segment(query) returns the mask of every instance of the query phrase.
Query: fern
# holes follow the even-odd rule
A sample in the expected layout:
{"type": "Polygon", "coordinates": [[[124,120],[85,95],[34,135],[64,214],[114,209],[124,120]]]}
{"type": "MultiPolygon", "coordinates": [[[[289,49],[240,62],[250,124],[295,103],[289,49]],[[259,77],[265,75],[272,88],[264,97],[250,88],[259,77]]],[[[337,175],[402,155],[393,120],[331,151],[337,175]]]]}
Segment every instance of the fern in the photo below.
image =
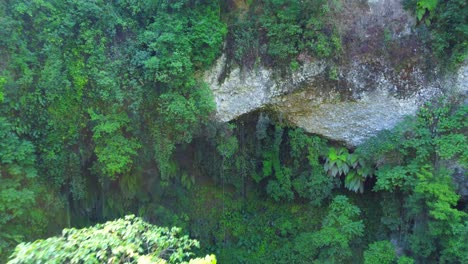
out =
{"type": "Polygon", "coordinates": [[[418,21],[422,21],[423,18],[427,13],[429,17],[426,20],[426,24],[429,25],[430,25],[431,18],[436,7],[437,7],[438,1],[439,0],[419,0],[417,3],[416,14],[418,21]]]}
{"type": "Polygon", "coordinates": [[[349,171],[348,158],[349,154],[347,149],[343,148],[341,148],[337,149],[332,147],[329,151],[324,167],[327,172],[333,177],[341,176],[342,175],[346,175],[349,171]]]}

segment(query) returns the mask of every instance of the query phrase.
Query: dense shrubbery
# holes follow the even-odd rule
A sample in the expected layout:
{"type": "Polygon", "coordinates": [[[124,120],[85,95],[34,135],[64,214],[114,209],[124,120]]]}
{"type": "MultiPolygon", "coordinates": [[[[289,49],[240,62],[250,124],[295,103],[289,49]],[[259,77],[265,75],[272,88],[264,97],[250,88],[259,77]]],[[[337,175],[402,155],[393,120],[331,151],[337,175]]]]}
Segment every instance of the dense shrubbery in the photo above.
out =
{"type": "MultiPolygon", "coordinates": [[[[286,0],[244,1],[245,10],[222,21],[224,3],[200,0],[156,1],[44,1],[13,0],[0,3],[0,175],[0,260],[5,260],[17,243],[55,234],[64,227],[80,227],[134,213],[160,225],[181,226],[202,242],[202,253],[215,252],[222,262],[253,263],[313,263],[372,262],[425,263],[466,263],[467,214],[465,202],[460,202],[451,178],[453,166],[466,168],[468,162],[467,129],[467,107],[457,102],[440,102],[424,107],[416,117],[352,150],[287,125],[265,114],[246,116],[231,124],[217,124],[209,119],[214,105],[209,88],[198,77],[220,54],[224,37],[228,35],[227,48],[237,63],[250,67],[257,63],[294,69],[305,59],[318,58],[334,59],[341,51],[340,37],[329,17],[340,8],[336,1],[315,0],[299,1],[286,0]]],[[[435,7],[419,5],[419,20],[427,21],[434,37],[444,41],[435,42],[434,51],[447,53],[456,63],[465,50],[462,5],[459,1],[442,1],[435,7]]],[[[25,251],[46,255],[48,246],[67,247],[64,236],[18,246],[14,259],[27,258],[25,251]]],[[[84,236],[97,237],[106,225],[64,232],[69,236],[73,233],[82,245],[84,236]]],[[[55,252],[65,258],[72,257],[69,248],[55,252]]],[[[195,245],[191,239],[176,240],[184,245],[195,245]]],[[[92,250],[83,253],[82,257],[97,257],[92,250]]],[[[138,220],[138,225],[150,228],[138,220]]]]}
{"type": "MultiPolygon", "coordinates": [[[[466,212],[457,208],[459,196],[456,192],[451,175],[455,163],[465,169],[468,165],[468,144],[466,139],[468,110],[466,104],[455,108],[453,103],[441,101],[436,104],[423,107],[416,118],[410,119],[392,132],[382,135],[360,147],[358,152],[370,159],[378,166],[376,173],[377,182],[374,187],[374,191],[384,191],[398,194],[399,203],[403,204],[402,213],[393,216],[396,224],[389,228],[394,232],[399,233],[402,239],[401,243],[406,244],[416,259],[425,263],[462,263],[466,261],[466,238],[468,216],[466,212]]],[[[387,212],[394,208],[385,208],[387,212]]]]}
{"type": "Polygon", "coordinates": [[[37,183],[37,172],[34,166],[34,146],[28,141],[19,139],[13,132],[12,126],[4,118],[0,118],[0,256],[13,245],[29,237],[39,234],[44,231],[46,220],[45,212],[40,207],[39,196],[45,195],[45,191],[37,183]],[[29,229],[24,226],[34,226],[34,228],[29,229]]]}
{"type": "Polygon", "coordinates": [[[163,228],[151,225],[136,217],[130,215],[125,218],[83,229],[65,229],[60,237],[54,237],[43,240],[38,240],[31,243],[23,243],[17,246],[8,263],[12,264],[29,263],[125,263],[184,263],[217,264],[214,256],[208,256],[204,259],[190,259],[194,254],[190,251],[199,246],[198,241],[190,239],[186,236],[180,236],[178,228],[163,228]]]}
{"type": "Polygon", "coordinates": [[[339,2],[323,0],[308,0],[304,1],[284,0],[267,0],[265,1],[254,1],[246,12],[236,17],[234,22],[230,26],[231,53],[234,59],[239,65],[250,67],[259,62],[270,66],[281,67],[287,66],[294,70],[308,57],[314,57],[320,59],[336,57],[342,53],[341,38],[330,16],[340,8],[339,2]]]}
{"type": "MultiPolygon", "coordinates": [[[[84,219],[105,219],[114,215],[120,215],[125,207],[137,199],[148,199],[137,195],[137,189],[142,187],[142,168],[152,160],[157,164],[160,178],[165,182],[172,176],[173,152],[176,144],[188,144],[207,119],[214,106],[208,86],[195,79],[197,71],[204,69],[219,55],[226,28],[220,20],[219,4],[212,1],[120,1],[110,4],[105,1],[25,1],[14,0],[0,3],[0,19],[2,26],[0,30],[0,93],[2,102],[0,109],[1,131],[8,146],[24,150],[2,160],[2,181],[9,181],[0,187],[10,193],[4,197],[14,203],[13,190],[24,193],[17,204],[18,212],[13,214],[8,207],[8,214],[4,216],[2,207],[2,231],[6,222],[36,221],[37,213],[31,218],[28,213],[19,213],[20,207],[38,207],[36,197],[40,194],[31,191],[28,183],[33,181],[30,171],[36,170],[34,182],[47,186],[55,200],[66,207],[65,215],[57,212],[56,225],[67,225],[81,221],[71,215],[84,219]],[[113,189],[116,185],[125,195],[114,195],[113,189]],[[13,175],[13,166],[18,167],[13,175]]],[[[21,231],[11,228],[1,236],[16,242],[22,240],[21,231]]],[[[46,223],[34,223],[38,231],[46,223]]],[[[0,151],[10,151],[8,147],[0,151]]]]}
{"type": "MultiPolygon", "coordinates": [[[[222,153],[229,153],[228,159],[204,157],[205,161],[199,165],[207,175],[221,175],[220,183],[235,186],[240,195],[249,191],[249,182],[262,188],[260,195],[266,195],[274,201],[300,201],[309,203],[310,209],[316,212],[329,202],[333,192],[342,191],[338,188],[341,180],[347,190],[364,192],[364,197],[355,199],[370,199],[374,201],[367,204],[360,202],[367,218],[365,238],[366,243],[392,238],[393,244],[381,242],[370,247],[364,258],[370,264],[374,258],[398,259],[394,254],[398,246],[400,252],[411,255],[417,262],[426,263],[440,262],[449,263],[463,263],[467,214],[462,206],[457,208],[459,199],[450,176],[455,164],[467,168],[467,107],[454,102],[446,100],[425,105],[415,118],[409,118],[392,131],[385,131],[353,151],[328,145],[325,140],[306,134],[299,129],[291,129],[280,126],[261,114],[255,127],[241,124],[222,133],[225,144],[222,153]],[[378,195],[365,198],[372,191],[378,195]]],[[[258,212],[258,207],[250,208],[249,203],[260,203],[252,198],[247,198],[244,205],[229,206],[233,201],[218,198],[220,203],[225,204],[226,216],[223,211],[220,218],[211,213],[209,218],[220,219],[224,216],[229,219],[215,234],[227,233],[227,240],[248,251],[258,247],[262,248],[262,254],[244,254],[237,257],[241,263],[247,259],[269,259],[264,262],[287,263],[304,261],[299,259],[326,261],[327,257],[315,254],[313,249],[300,253],[301,245],[311,245],[312,242],[297,241],[291,238],[314,237],[313,241],[318,243],[321,232],[315,219],[312,227],[303,222],[291,220],[293,216],[281,217],[289,214],[284,212],[273,215],[269,212],[258,212]],[[263,229],[263,224],[254,221],[262,221],[263,214],[268,214],[270,219],[277,219],[271,229],[276,230],[276,236],[263,229]],[[291,239],[281,242],[285,248],[277,246],[273,241],[282,241],[283,236],[291,239]],[[252,226],[248,229],[242,228],[248,223],[252,226]],[[250,235],[260,233],[262,238],[250,235]],[[266,252],[279,252],[270,255],[266,252]],[[252,218],[253,213],[258,219],[252,218]]],[[[365,247],[363,242],[355,242],[353,257],[359,259],[365,247]]],[[[231,245],[228,253],[220,254],[220,260],[230,259],[232,254],[242,254],[231,245]]],[[[402,263],[413,263],[410,257],[402,256],[397,260],[402,263]]],[[[221,242],[217,238],[213,244],[224,249],[226,236],[221,242]]],[[[350,256],[344,247],[339,252],[344,254],[339,262],[350,256]]],[[[338,238],[326,245],[342,245],[338,238]]],[[[322,236],[332,240],[332,234],[328,233],[322,236]]],[[[350,209],[345,205],[340,212],[350,209]]],[[[207,145],[199,145],[206,150],[207,145]]],[[[246,119],[250,125],[252,120],[246,119]]]]}
{"type": "Polygon", "coordinates": [[[453,67],[465,61],[468,53],[468,6],[464,0],[441,1],[435,0],[404,0],[406,7],[415,13],[419,23],[429,30],[430,34],[427,39],[433,51],[441,60],[445,64],[453,67]]]}

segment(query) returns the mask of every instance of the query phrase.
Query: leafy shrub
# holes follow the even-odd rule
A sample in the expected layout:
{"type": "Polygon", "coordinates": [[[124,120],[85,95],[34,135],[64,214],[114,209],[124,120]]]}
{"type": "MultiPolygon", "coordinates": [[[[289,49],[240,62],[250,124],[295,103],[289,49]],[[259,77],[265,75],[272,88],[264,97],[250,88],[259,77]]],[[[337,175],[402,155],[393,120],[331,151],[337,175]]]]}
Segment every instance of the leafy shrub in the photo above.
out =
{"type": "Polygon", "coordinates": [[[364,252],[364,263],[367,264],[381,263],[384,264],[393,264],[397,258],[397,257],[393,244],[389,241],[383,240],[385,241],[380,241],[370,244],[368,249],[364,252]]]}
{"type": "Polygon", "coordinates": [[[291,149],[290,154],[293,159],[293,165],[296,171],[297,175],[293,180],[293,186],[299,197],[306,198],[314,205],[319,205],[330,196],[333,188],[336,187],[337,183],[333,178],[327,176],[322,164],[320,160],[326,148],[326,141],[316,136],[310,136],[304,133],[302,129],[289,130],[288,139],[291,149]],[[304,171],[300,171],[303,164],[307,164],[304,171]]]}
{"type": "Polygon", "coordinates": [[[340,37],[331,20],[327,17],[331,15],[333,9],[328,6],[336,3],[323,0],[308,0],[304,1],[282,0],[268,0],[251,5],[249,12],[240,17],[231,27],[233,44],[231,48],[236,49],[233,53],[236,61],[241,65],[251,66],[256,59],[253,57],[260,56],[265,64],[272,66],[288,67],[293,71],[300,68],[296,58],[301,52],[306,52],[317,58],[330,58],[341,54],[342,50],[340,37]]]}
{"type": "Polygon", "coordinates": [[[448,100],[442,100],[434,103],[429,103],[420,109],[417,117],[409,119],[392,133],[385,133],[375,142],[369,142],[373,147],[363,146],[359,152],[363,154],[362,149],[373,150],[367,153],[379,165],[375,173],[377,181],[373,190],[394,192],[402,196],[402,202],[405,209],[400,217],[403,222],[400,226],[406,226],[409,230],[406,237],[409,247],[416,257],[428,262],[438,259],[442,262],[451,263],[456,263],[464,258],[462,251],[466,251],[466,239],[462,238],[467,229],[466,220],[468,216],[465,212],[456,208],[459,198],[454,187],[447,164],[454,162],[466,167],[466,149],[467,107],[448,100]],[[387,160],[383,163],[381,159],[386,157],[382,153],[386,153],[387,160]],[[412,225],[410,221],[417,221],[418,225],[412,225]]]}
{"type": "Polygon", "coordinates": [[[428,40],[434,53],[448,65],[453,68],[466,60],[468,52],[468,43],[466,40],[468,36],[467,20],[468,6],[464,0],[443,1],[431,0],[407,0],[405,6],[414,12],[419,22],[423,23],[429,30],[431,34],[428,40]]]}
{"type": "Polygon", "coordinates": [[[364,190],[364,183],[367,177],[373,176],[373,169],[371,165],[362,157],[357,153],[350,154],[347,149],[342,147],[338,149],[331,147],[329,150],[324,167],[325,171],[327,171],[330,176],[334,177],[345,176],[345,184],[344,184],[346,188],[355,192],[359,191],[362,193],[364,190]]]}
{"type": "Polygon", "coordinates": [[[403,256],[399,258],[397,263],[400,264],[413,264],[416,262],[413,259],[407,256],[403,256]]]}
{"type": "Polygon", "coordinates": [[[93,139],[96,145],[95,152],[103,175],[114,179],[118,176],[128,173],[132,168],[132,164],[138,149],[142,147],[135,138],[129,138],[124,136],[129,132],[125,130],[128,129],[129,117],[124,113],[114,114],[106,116],[105,115],[97,114],[92,111],[90,111],[91,120],[97,123],[93,130],[93,139]]]}
{"type": "Polygon", "coordinates": [[[35,167],[34,147],[30,141],[22,140],[13,132],[12,125],[5,119],[0,116],[0,261],[5,258],[14,245],[20,242],[33,237],[43,232],[47,223],[46,214],[38,205],[40,201],[40,195],[46,196],[43,189],[37,185],[37,171],[35,167]],[[29,224],[30,228],[23,228],[29,224]]]}
{"type": "MultiPolygon", "coordinates": [[[[150,263],[181,263],[193,256],[192,249],[199,246],[198,242],[187,237],[179,235],[180,230],[176,228],[164,228],[151,225],[145,222],[140,218],[131,215],[124,218],[87,228],[81,229],[64,229],[61,236],[50,238],[29,243],[23,243],[17,246],[8,263],[12,264],[19,263],[36,263],[40,262],[65,263],[150,263]]],[[[208,256],[204,259],[193,260],[189,263],[205,263],[209,264],[216,263],[214,256],[208,256]]]]}
{"type": "Polygon", "coordinates": [[[293,247],[294,253],[298,255],[299,263],[323,263],[344,263],[348,262],[353,254],[350,245],[352,240],[363,236],[364,228],[362,220],[358,220],[360,209],[349,202],[346,196],[339,195],[335,197],[329,207],[327,216],[323,219],[321,228],[317,232],[309,233],[303,233],[295,238],[293,247]]]}

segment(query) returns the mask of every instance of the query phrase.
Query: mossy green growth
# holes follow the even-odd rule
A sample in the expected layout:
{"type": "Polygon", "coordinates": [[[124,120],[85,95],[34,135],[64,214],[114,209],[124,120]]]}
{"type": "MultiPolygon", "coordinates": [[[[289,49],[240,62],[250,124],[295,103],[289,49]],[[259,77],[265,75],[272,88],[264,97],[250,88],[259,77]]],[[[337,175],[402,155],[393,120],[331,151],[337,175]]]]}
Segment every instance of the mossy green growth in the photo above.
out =
{"type": "Polygon", "coordinates": [[[435,55],[441,60],[443,65],[442,69],[447,68],[443,66],[448,66],[448,69],[454,69],[466,60],[468,55],[468,29],[467,25],[468,17],[468,6],[464,0],[439,1],[437,0],[405,0],[405,6],[414,12],[421,27],[428,29],[430,33],[426,39],[435,55]]]}

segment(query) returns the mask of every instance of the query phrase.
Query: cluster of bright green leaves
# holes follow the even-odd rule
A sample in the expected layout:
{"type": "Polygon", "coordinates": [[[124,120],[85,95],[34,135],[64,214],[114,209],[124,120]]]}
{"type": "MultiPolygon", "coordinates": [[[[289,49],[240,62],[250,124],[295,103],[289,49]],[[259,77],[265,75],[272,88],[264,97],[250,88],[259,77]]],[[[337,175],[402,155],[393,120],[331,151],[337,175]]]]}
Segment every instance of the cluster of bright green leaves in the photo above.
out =
{"type": "Polygon", "coordinates": [[[414,192],[408,197],[407,206],[410,210],[409,215],[417,220],[422,219],[420,224],[424,227],[415,227],[409,239],[412,250],[416,251],[425,258],[431,259],[436,252],[440,251],[440,263],[465,263],[468,259],[465,253],[468,248],[467,245],[468,240],[466,236],[468,229],[468,214],[455,208],[459,199],[459,195],[455,191],[448,171],[441,171],[435,174],[430,166],[422,168],[416,175],[418,179],[415,181],[414,192]]]}
{"type": "Polygon", "coordinates": [[[373,167],[362,157],[357,153],[350,153],[347,149],[342,147],[337,149],[338,148],[330,147],[324,166],[325,172],[326,170],[331,177],[336,177],[345,176],[345,187],[350,190],[355,192],[359,191],[362,193],[364,190],[364,183],[367,178],[373,175],[373,167]]]}
{"type": "MultiPolygon", "coordinates": [[[[190,251],[199,246],[199,242],[180,235],[180,229],[174,227],[170,229],[151,225],[145,222],[140,218],[131,215],[124,218],[81,229],[64,229],[61,236],[21,244],[17,246],[8,263],[39,263],[43,262],[52,263],[175,263],[186,263],[194,254],[190,251]]],[[[208,256],[203,259],[190,260],[190,263],[216,264],[215,256],[208,256]]]]}
{"type": "Polygon", "coordinates": [[[421,0],[417,2],[416,10],[416,14],[418,21],[422,21],[424,16],[428,16],[425,19],[426,24],[430,25],[431,21],[430,20],[432,19],[433,13],[438,4],[438,0],[421,0]]]}
{"type": "Polygon", "coordinates": [[[377,241],[370,244],[368,249],[364,253],[364,264],[375,264],[373,263],[391,264],[395,263],[402,264],[414,264],[415,260],[407,256],[397,256],[395,247],[390,241],[386,240],[381,241],[377,241]]]}
{"type": "Polygon", "coordinates": [[[337,148],[330,148],[329,151],[327,159],[324,165],[324,169],[333,177],[344,175],[345,175],[349,172],[349,168],[348,161],[349,153],[347,149],[343,148],[335,149],[337,148]]]}

